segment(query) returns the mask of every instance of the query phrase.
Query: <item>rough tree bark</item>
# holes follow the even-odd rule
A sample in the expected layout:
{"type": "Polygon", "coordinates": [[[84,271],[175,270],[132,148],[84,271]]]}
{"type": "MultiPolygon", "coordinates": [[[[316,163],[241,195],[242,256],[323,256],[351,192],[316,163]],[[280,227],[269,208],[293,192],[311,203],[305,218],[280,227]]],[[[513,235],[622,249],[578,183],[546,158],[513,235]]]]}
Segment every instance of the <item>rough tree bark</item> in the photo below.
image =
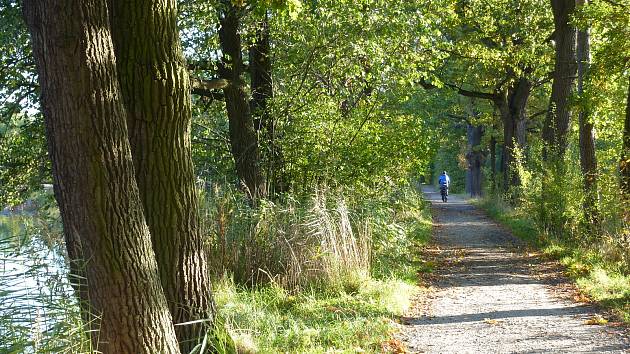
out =
{"type": "Polygon", "coordinates": [[[224,93],[229,124],[231,150],[235,161],[238,178],[245,184],[253,200],[266,195],[265,181],[261,172],[260,154],[257,135],[254,125],[248,98],[245,81],[243,79],[244,68],[242,56],[242,48],[241,37],[239,33],[240,19],[242,9],[228,0],[221,0],[221,8],[219,12],[220,27],[219,32],[219,39],[223,56],[219,66],[219,73],[222,78],[228,80],[229,84],[223,89],[224,93]]]}
{"type": "Polygon", "coordinates": [[[577,60],[576,51],[577,29],[570,21],[576,6],[575,0],[551,0],[554,19],[555,32],[555,62],[551,96],[543,130],[543,139],[545,143],[545,150],[544,159],[558,161],[562,160],[567,149],[570,118],[571,113],[569,101],[575,90],[575,81],[577,73],[577,60]]]}
{"type": "Polygon", "coordinates": [[[191,147],[191,111],[190,82],[176,24],[177,16],[177,5],[175,0],[109,0],[112,5],[111,20],[118,71],[125,105],[128,113],[127,124],[138,186],[158,263],[160,277],[174,323],[178,324],[204,319],[209,321],[175,326],[176,332],[182,352],[189,352],[212,326],[214,307],[203,236],[199,227],[198,200],[196,189],[191,147]]]}
{"type": "Polygon", "coordinates": [[[269,185],[269,193],[273,194],[285,191],[286,187],[281,175],[282,165],[282,151],[276,140],[276,123],[270,111],[269,102],[273,97],[273,85],[270,38],[269,15],[265,14],[264,18],[257,25],[254,41],[249,50],[249,66],[251,82],[251,96],[250,104],[256,130],[261,131],[264,141],[260,144],[263,150],[267,180],[269,185]]]}
{"type": "MultiPolygon", "coordinates": [[[[592,225],[597,225],[599,222],[598,203],[597,170],[597,161],[595,151],[595,144],[594,125],[590,118],[588,102],[584,102],[584,88],[586,80],[588,80],[588,74],[590,63],[590,45],[589,28],[578,31],[577,37],[578,81],[577,91],[582,100],[582,106],[578,118],[579,122],[580,164],[583,175],[584,201],[583,205],[584,211],[584,216],[587,222],[592,225]]],[[[584,6],[588,0],[578,0],[576,5],[584,6]]]]}
{"type": "MultiPolygon", "coordinates": [[[[503,190],[507,192],[511,186],[520,186],[520,179],[518,174],[513,172],[513,167],[515,160],[515,147],[517,143],[520,148],[525,148],[526,140],[527,114],[526,109],[533,85],[531,81],[525,77],[520,77],[507,89],[497,90],[491,93],[467,90],[451,84],[446,84],[446,86],[456,89],[458,94],[468,97],[488,100],[492,101],[495,106],[500,113],[503,124],[503,135],[504,141],[502,150],[501,167],[503,174],[503,190]]],[[[425,89],[432,89],[437,87],[429,83],[422,81],[421,84],[425,89]]]]}
{"type": "Polygon", "coordinates": [[[257,25],[254,41],[249,50],[249,64],[251,83],[252,98],[250,102],[252,114],[255,118],[255,126],[257,130],[265,129],[268,141],[273,141],[274,125],[272,118],[268,109],[268,100],[273,98],[273,94],[270,49],[270,35],[267,15],[257,25]]]}
{"type": "Polygon", "coordinates": [[[495,134],[493,134],[490,139],[490,157],[491,179],[491,184],[490,189],[492,194],[494,194],[496,190],[496,139],[494,135],[495,134]]]}
{"type": "Polygon", "coordinates": [[[82,260],[87,284],[79,294],[89,309],[90,325],[96,332],[92,337],[94,347],[104,353],[179,353],[170,314],[160,284],[157,266],[136,183],[116,68],[106,2],[95,0],[24,0],[23,11],[30,32],[42,95],[42,103],[52,163],[56,198],[59,204],[70,257],[75,261],[82,260]]]}
{"type": "Polygon", "coordinates": [[[469,179],[469,192],[472,197],[480,197],[482,194],[482,168],[484,157],[483,153],[480,149],[481,145],[481,140],[484,130],[483,126],[474,126],[468,123],[467,128],[467,132],[468,150],[466,156],[468,165],[469,179]]]}
{"type": "Polygon", "coordinates": [[[511,186],[520,186],[521,183],[519,175],[514,171],[514,164],[516,161],[515,150],[517,147],[521,149],[525,148],[526,142],[527,103],[529,99],[532,87],[531,81],[522,77],[515,82],[515,84],[495,97],[494,103],[500,113],[503,124],[503,152],[502,156],[503,188],[504,192],[508,191],[511,186]]]}
{"type": "Polygon", "coordinates": [[[565,157],[567,148],[571,114],[570,100],[575,92],[577,72],[577,28],[571,23],[571,17],[575,9],[575,0],[551,0],[554,22],[555,60],[551,96],[542,132],[543,144],[543,179],[539,217],[541,223],[548,232],[560,236],[564,233],[565,213],[564,213],[566,194],[562,192],[566,171],[565,157]]]}
{"type": "Polygon", "coordinates": [[[620,187],[622,195],[622,205],[624,209],[624,218],[626,225],[630,225],[630,78],[629,76],[628,89],[628,94],[626,104],[626,110],[624,127],[623,138],[623,142],[620,163],[621,180],[620,187]]]}

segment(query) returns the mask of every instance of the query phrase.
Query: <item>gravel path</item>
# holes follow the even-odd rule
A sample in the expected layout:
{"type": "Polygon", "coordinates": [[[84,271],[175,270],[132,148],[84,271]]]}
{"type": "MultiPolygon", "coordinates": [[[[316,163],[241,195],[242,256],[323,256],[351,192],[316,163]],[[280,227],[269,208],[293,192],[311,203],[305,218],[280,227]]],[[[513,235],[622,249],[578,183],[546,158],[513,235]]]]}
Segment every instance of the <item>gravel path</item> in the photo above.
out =
{"type": "Polygon", "coordinates": [[[518,250],[519,241],[466,202],[454,196],[446,204],[439,201],[439,194],[428,188],[423,191],[432,204],[435,227],[433,247],[429,250],[438,261],[430,290],[421,296],[412,314],[403,319],[403,329],[398,336],[411,352],[428,353],[630,353],[630,342],[623,329],[596,325],[585,325],[586,321],[596,316],[596,308],[566,300],[566,284],[553,270],[545,271],[544,264],[540,259],[518,250]]]}

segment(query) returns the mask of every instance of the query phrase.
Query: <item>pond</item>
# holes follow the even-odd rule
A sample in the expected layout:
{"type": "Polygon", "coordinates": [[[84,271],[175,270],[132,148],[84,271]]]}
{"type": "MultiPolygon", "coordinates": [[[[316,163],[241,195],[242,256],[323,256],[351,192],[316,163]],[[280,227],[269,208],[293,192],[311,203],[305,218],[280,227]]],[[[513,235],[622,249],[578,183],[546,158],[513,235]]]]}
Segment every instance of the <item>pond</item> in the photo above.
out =
{"type": "Polygon", "coordinates": [[[84,347],[86,337],[80,319],[77,302],[69,282],[68,271],[64,257],[59,247],[59,228],[50,225],[50,221],[42,218],[36,213],[23,214],[0,215],[0,353],[76,352],[76,346],[84,347]],[[50,233],[57,233],[53,237],[50,233]]]}

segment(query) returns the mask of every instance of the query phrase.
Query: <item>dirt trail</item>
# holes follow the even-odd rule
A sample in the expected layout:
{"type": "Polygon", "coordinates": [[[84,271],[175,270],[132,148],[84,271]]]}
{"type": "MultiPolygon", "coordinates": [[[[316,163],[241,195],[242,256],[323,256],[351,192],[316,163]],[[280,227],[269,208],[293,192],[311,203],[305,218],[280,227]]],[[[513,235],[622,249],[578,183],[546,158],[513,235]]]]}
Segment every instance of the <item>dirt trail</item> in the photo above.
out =
{"type": "Polygon", "coordinates": [[[622,329],[602,326],[584,324],[596,314],[595,308],[561,298],[564,281],[552,271],[545,271],[543,262],[516,249],[520,242],[469,204],[457,197],[450,197],[448,203],[441,203],[439,194],[426,187],[424,191],[427,199],[431,201],[436,225],[432,251],[436,257],[445,260],[437,266],[431,290],[416,307],[410,317],[405,318],[400,338],[408,347],[411,352],[428,353],[630,353],[630,341],[622,329]]]}

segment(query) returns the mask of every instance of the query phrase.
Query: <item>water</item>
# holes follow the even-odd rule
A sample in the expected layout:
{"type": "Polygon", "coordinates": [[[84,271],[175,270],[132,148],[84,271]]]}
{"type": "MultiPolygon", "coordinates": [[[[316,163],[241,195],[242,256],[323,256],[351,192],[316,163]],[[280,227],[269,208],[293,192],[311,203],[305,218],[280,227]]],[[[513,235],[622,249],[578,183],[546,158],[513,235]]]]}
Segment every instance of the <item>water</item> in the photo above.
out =
{"type": "Polygon", "coordinates": [[[36,215],[0,216],[0,353],[29,353],[75,351],[70,349],[74,342],[82,342],[82,331],[76,331],[81,325],[77,302],[68,279],[68,272],[63,256],[50,241],[52,236],[46,234],[46,222],[42,223],[36,215]]]}

